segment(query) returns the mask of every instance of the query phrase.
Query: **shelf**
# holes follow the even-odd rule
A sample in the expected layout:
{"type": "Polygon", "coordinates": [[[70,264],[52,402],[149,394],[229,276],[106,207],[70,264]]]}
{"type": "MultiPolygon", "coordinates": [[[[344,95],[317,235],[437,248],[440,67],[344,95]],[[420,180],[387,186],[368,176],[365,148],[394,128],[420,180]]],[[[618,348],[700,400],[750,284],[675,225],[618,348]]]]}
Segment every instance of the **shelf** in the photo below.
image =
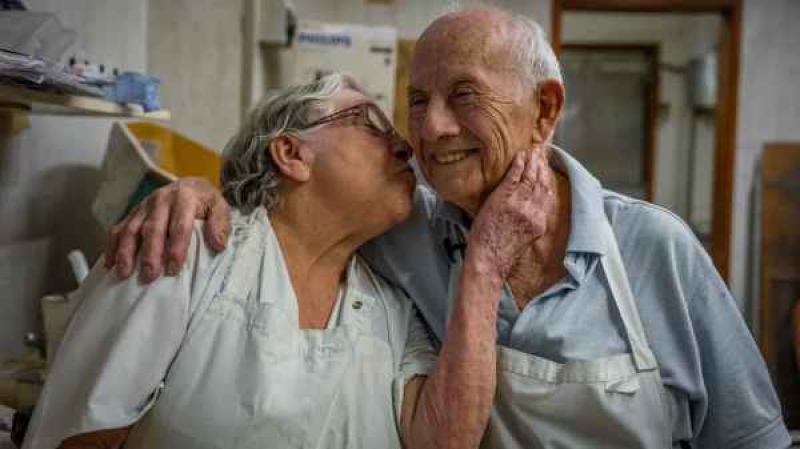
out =
{"type": "Polygon", "coordinates": [[[14,109],[20,109],[37,114],[102,116],[109,117],[125,117],[160,120],[169,120],[172,115],[166,110],[147,112],[98,98],[35,90],[17,86],[5,85],[0,85],[0,107],[14,109]]]}

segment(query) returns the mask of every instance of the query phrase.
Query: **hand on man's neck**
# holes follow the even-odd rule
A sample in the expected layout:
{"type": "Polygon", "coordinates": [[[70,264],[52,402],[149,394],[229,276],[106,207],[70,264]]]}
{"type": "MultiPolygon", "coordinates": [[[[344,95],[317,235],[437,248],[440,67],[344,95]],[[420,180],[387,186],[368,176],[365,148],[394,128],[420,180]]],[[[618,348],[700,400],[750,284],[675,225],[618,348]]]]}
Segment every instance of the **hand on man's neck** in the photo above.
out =
{"type": "Polygon", "coordinates": [[[545,291],[564,277],[567,273],[564,264],[571,226],[571,192],[568,178],[564,175],[555,171],[552,177],[554,184],[553,189],[556,193],[556,199],[547,221],[547,230],[543,236],[535,241],[530,251],[524,253],[513,267],[507,281],[511,289],[518,307],[522,310],[529,301],[545,291]]]}
{"type": "MultiPolygon", "coordinates": [[[[541,205],[546,209],[547,224],[545,233],[539,238],[534,241],[530,249],[521,254],[517,262],[513,265],[507,281],[512,291],[516,303],[521,310],[532,299],[545,291],[564,277],[567,273],[563,263],[566,253],[571,226],[571,190],[569,180],[567,176],[557,171],[548,161],[545,165],[552,175],[548,177],[550,190],[555,193],[555,200],[550,203],[541,205]]],[[[538,157],[545,158],[549,157],[549,151],[540,151],[538,157]]]]}

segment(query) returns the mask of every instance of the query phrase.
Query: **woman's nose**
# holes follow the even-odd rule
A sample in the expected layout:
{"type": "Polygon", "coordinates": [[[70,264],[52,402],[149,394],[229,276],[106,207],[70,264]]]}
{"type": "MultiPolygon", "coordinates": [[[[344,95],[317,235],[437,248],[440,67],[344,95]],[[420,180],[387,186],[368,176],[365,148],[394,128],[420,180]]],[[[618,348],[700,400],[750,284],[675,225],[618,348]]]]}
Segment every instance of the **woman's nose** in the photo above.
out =
{"type": "Polygon", "coordinates": [[[412,155],[412,151],[410,146],[407,141],[398,134],[393,134],[391,144],[391,151],[395,157],[404,161],[408,161],[412,155]]]}

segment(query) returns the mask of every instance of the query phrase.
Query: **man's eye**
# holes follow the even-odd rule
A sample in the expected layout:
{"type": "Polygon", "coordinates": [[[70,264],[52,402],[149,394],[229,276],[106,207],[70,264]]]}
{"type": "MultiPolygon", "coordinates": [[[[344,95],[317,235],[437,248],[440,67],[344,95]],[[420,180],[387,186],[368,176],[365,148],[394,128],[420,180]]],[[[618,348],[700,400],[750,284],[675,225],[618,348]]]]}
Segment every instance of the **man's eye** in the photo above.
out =
{"type": "Polygon", "coordinates": [[[468,88],[460,88],[453,91],[451,97],[458,101],[468,101],[474,99],[477,93],[472,89],[468,88]]]}

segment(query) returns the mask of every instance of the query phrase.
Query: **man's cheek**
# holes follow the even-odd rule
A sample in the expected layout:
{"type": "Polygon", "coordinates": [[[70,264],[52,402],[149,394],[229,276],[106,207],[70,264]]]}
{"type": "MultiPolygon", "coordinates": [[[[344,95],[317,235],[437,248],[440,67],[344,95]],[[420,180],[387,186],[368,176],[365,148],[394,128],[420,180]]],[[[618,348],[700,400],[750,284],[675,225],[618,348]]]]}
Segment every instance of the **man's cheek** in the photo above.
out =
{"type": "Polygon", "coordinates": [[[485,188],[490,191],[494,189],[501,181],[505,173],[508,164],[504,163],[505,158],[503,158],[500,149],[495,148],[488,151],[483,155],[482,166],[482,177],[485,188]]]}

